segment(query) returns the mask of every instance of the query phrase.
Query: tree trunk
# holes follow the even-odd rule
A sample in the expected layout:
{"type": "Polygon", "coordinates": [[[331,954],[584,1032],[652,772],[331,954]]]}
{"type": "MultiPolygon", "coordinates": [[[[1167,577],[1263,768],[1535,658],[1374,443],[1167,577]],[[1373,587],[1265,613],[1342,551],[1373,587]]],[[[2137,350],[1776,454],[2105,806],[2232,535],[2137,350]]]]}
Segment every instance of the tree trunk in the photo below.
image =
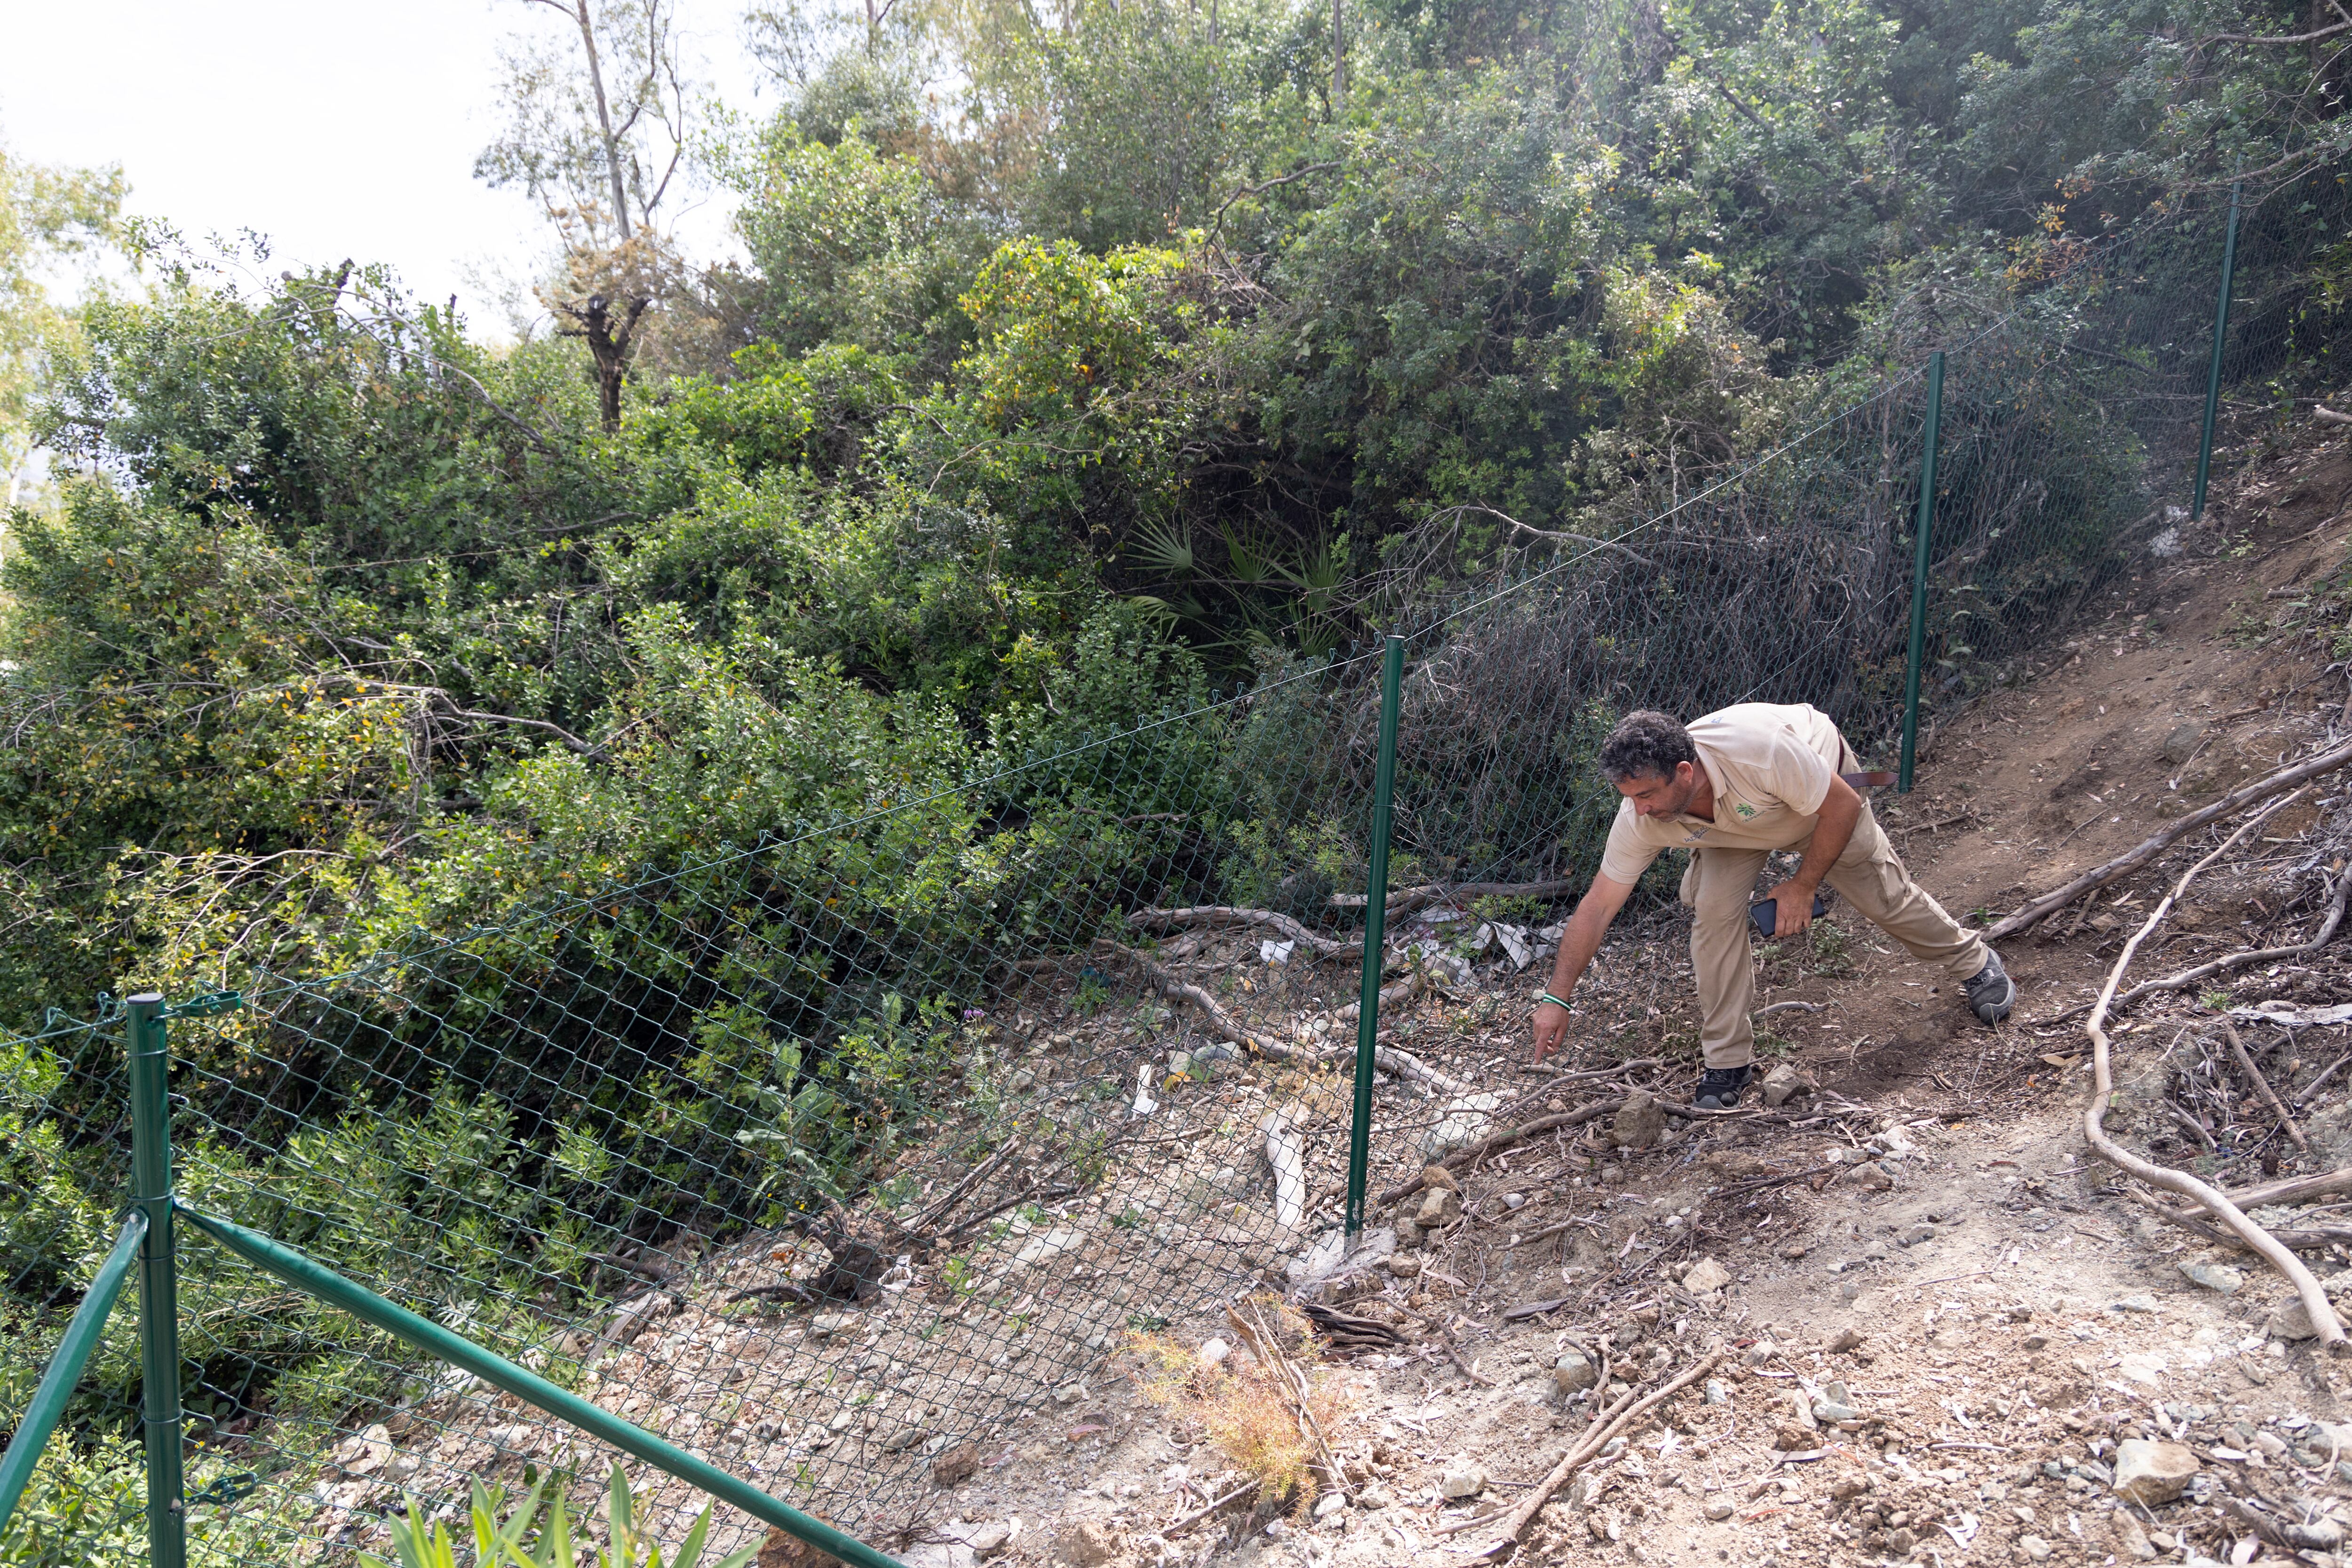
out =
{"type": "Polygon", "coordinates": [[[600,294],[590,296],[583,306],[561,308],[579,324],[562,334],[582,337],[589,347],[596,368],[601,424],[607,432],[617,429],[621,416],[621,398],[635,328],[650,301],[643,299],[627,299],[617,302],[622,313],[615,319],[614,303],[600,294]]]}
{"type": "Polygon", "coordinates": [[[1332,0],[1331,21],[1333,31],[1332,108],[1335,117],[1343,108],[1346,85],[1343,0],[1332,0]]]}
{"type": "MultiPolygon", "coordinates": [[[[618,237],[625,242],[632,233],[627,204],[625,181],[618,140],[614,131],[612,118],[603,80],[590,0],[574,0],[573,14],[582,36],[591,86],[606,161],[618,237]]],[[[617,410],[617,383],[613,394],[617,410]]]]}

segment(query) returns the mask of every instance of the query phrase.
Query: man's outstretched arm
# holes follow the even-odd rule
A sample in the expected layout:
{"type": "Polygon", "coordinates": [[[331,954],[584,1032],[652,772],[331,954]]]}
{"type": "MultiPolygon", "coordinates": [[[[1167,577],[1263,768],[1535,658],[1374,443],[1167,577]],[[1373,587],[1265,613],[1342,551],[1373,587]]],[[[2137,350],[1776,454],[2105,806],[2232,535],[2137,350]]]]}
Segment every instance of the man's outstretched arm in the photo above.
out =
{"type": "Polygon", "coordinates": [[[1790,878],[1770,889],[1766,896],[1777,904],[1774,937],[1784,939],[1801,934],[1812,923],[1811,902],[1822,881],[1852,840],[1864,805],[1857,792],[1841,778],[1832,780],[1817,815],[1816,826],[1799,868],[1790,878]]]}
{"type": "MultiPolygon", "coordinates": [[[[1597,875],[1591,888],[1579,903],[1566,927],[1548,985],[1549,995],[1568,998],[1601,945],[1608,929],[1632,890],[1632,885],[1597,875]]],[[[1562,1045],[1570,1018],[1567,1006],[1549,1001],[1538,1003],[1534,1015],[1535,1059],[1539,1060],[1562,1045]]]]}

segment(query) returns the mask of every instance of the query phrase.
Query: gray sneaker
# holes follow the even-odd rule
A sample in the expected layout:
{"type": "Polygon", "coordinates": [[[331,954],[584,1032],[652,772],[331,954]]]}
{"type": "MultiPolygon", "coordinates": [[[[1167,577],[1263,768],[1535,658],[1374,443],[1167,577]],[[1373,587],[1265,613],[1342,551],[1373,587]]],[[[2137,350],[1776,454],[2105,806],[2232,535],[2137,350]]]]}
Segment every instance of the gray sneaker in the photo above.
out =
{"type": "Polygon", "coordinates": [[[1988,963],[1977,973],[1964,982],[1964,990],[1972,1011],[1986,1026],[1996,1025],[2007,1017],[2012,1010],[2017,995],[2016,986],[2006,972],[1999,956],[1988,949],[1988,963]]]}

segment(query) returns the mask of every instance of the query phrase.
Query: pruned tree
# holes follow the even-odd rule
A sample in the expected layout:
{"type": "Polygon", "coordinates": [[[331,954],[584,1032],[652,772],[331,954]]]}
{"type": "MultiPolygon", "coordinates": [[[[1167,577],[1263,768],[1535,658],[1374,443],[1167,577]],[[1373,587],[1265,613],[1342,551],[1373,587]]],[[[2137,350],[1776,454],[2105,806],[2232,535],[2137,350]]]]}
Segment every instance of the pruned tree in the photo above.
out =
{"type": "Polygon", "coordinates": [[[560,15],[568,25],[559,36],[513,38],[504,53],[508,128],[477,160],[475,175],[494,187],[520,185],[542,204],[560,237],[562,256],[556,276],[539,290],[543,303],[565,324],[558,331],[583,340],[594,362],[603,422],[609,430],[619,424],[622,394],[644,318],[674,287],[680,267],[659,225],[664,202],[682,171],[688,144],[690,86],[678,59],[673,0],[523,0],[560,15]]]}

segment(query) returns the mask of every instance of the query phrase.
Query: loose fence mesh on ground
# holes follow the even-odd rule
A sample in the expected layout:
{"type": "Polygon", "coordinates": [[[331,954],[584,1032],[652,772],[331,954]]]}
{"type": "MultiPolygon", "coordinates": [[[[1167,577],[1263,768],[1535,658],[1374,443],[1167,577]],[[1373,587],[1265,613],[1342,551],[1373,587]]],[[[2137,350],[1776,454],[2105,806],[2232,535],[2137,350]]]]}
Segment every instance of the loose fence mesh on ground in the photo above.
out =
{"type": "MultiPolygon", "coordinates": [[[[1157,1332],[1326,1252],[1343,1202],[1374,779],[1381,750],[1381,655],[1370,649],[1271,675],[1246,694],[845,823],[646,876],[330,978],[272,984],[169,1024],[180,1194],[194,1205],[269,1235],[848,1531],[885,1543],[944,1508],[934,1479],[1039,1428],[1086,1429],[1128,1334],[1157,1332]]],[[[1591,758],[1616,715],[1644,705],[1691,714],[1737,700],[1813,701],[1875,766],[1891,763],[1903,720],[1929,376],[1917,365],[1694,494],[1671,472],[1625,494],[1605,531],[1540,541],[1411,621],[1397,732],[1387,975],[1399,995],[1470,966],[1540,964],[1565,900],[1590,877],[1616,798],[1591,758]]],[[[1988,688],[2023,678],[2091,591],[2188,527],[2225,214],[2211,212],[2083,253],[2039,252],[1989,324],[1947,321],[1927,574],[1922,726],[1988,688]]],[[[372,1543],[404,1492],[447,1506],[471,1474],[600,1473],[605,1457],[576,1431],[282,1288],[189,1230],[179,1240],[191,1544],[197,1560],[331,1560],[372,1543]]],[[[5,1300],[0,1409],[19,1412],[120,1217],[128,1184],[120,1030],[113,1016],[15,1038],[0,1057],[5,1300]]],[[[127,1305],[91,1366],[11,1539],[19,1558],[66,1561],[143,1535],[143,1493],[117,1445],[135,1430],[140,1357],[127,1305]]],[[[2330,185],[2315,215],[2263,209],[2242,227],[2226,378],[2243,403],[2294,396],[2341,334],[2305,279],[2345,205],[2330,185]]],[[[1411,1030],[1390,1042],[1370,1121],[1373,1192],[1535,1100],[1515,1082],[1465,1081],[1414,1056],[1411,1030]]],[[[701,1500],[669,1484],[654,1505],[679,1525],[701,1500]]]]}

